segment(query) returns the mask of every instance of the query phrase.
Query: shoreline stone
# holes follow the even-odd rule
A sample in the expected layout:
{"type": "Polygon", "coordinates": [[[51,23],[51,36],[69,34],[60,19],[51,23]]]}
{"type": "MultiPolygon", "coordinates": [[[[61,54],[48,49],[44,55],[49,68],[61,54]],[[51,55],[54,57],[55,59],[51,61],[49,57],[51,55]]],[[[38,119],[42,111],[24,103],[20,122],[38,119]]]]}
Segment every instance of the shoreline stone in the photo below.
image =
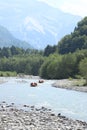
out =
{"type": "Polygon", "coordinates": [[[87,92],[87,86],[79,86],[73,85],[73,82],[68,80],[69,79],[64,79],[60,80],[56,80],[52,85],[53,87],[65,89],[78,91],[83,92],[87,92]]]}
{"type": "Polygon", "coordinates": [[[49,109],[42,106],[42,107],[38,109],[38,112],[37,109],[34,105],[32,110],[32,106],[28,105],[26,105],[26,104],[21,107],[27,107],[27,110],[23,109],[20,109],[15,106],[14,105],[13,103],[9,104],[5,103],[7,102],[2,102],[1,104],[0,102],[0,126],[0,130],[87,130],[87,122],[78,120],[73,120],[66,117],[60,114],[57,115],[54,113],[49,109]],[[3,107],[1,107],[1,106],[5,106],[3,107]],[[7,107],[8,106],[10,107],[7,107]]]}

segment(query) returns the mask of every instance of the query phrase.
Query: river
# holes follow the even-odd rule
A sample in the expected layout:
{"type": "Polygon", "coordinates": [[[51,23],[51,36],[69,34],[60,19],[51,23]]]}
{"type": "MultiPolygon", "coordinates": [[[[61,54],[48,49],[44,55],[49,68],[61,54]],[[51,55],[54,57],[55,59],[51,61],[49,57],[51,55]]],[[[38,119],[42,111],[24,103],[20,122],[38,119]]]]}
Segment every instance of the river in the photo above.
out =
{"type": "Polygon", "coordinates": [[[54,83],[54,81],[52,80],[45,80],[45,82],[41,84],[38,83],[38,79],[15,78],[9,77],[11,78],[0,78],[0,80],[7,81],[7,82],[0,84],[0,102],[5,101],[8,103],[13,103],[13,102],[17,105],[27,104],[31,105],[35,105],[37,107],[46,106],[44,107],[50,108],[56,113],[61,113],[61,114],[74,119],[78,119],[80,120],[87,121],[87,93],[74,91],[70,90],[63,89],[57,88],[52,87],[52,83],[54,83]],[[38,84],[38,86],[36,87],[30,87],[30,83],[33,82],[37,82],[38,84]]]}

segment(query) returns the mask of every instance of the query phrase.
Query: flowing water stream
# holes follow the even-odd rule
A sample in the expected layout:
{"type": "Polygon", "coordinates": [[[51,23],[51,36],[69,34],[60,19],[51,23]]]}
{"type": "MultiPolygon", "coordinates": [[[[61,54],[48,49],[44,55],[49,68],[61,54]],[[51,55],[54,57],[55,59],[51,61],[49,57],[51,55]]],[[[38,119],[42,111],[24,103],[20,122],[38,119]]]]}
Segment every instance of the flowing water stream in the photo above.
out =
{"type": "Polygon", "coordinates": [[[52,87],[52,83],[55,81],[50,80],[46,80],[44,83],[40,84],[38,83],[38,79],[34,79],[10,78],[2,78],[0,80],[7,81],[7,82],[0,84],[0,102],[5,101],[8,103],[12,103],[13,102],[17,105],[27,104],[31,105],[35,105],[37,107],[46,106],[44,107],[50,108],[56,113],[61,113],[61,114],[71,118],[78,119],[82,120],[87,121],[87,93],[74,91],[70,90],[63,89],[57,88],[52,87]],[[38,84],[38,86],[36,87],[30,87],[30,83],[33,82],[37,82],[38,84]]]}

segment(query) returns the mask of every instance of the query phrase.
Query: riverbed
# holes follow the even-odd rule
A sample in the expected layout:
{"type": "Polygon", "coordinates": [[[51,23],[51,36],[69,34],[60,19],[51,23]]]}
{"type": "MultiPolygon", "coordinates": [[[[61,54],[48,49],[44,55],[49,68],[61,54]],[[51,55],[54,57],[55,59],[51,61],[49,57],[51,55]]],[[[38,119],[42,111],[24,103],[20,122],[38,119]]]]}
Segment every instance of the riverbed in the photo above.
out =
{"type": "Polygon", "coordinates": [[[77,120],[73,120],[61,115],[60,113],[57,115],[50,110],[52,109],[48,109],[44,107],[38,108],[34,107],[36,106],[25,105],[21,106],[23,108],[19,109],[18,110],[18,106],[17,108],[14,103],[8,104],[4,101],[0,104],[0,130],[87,130],[87,123],[82,121],[77,120]]]}
{"type": "Polygon", "coordinates": [[[18,77],[11,78],[13,77],[6,78],[4,77],[0,79],[1,80],[4,82],[0,84],[0,102],[5,101],[9,104],[13,102],[14,103],[19,107],[24,104],[31,105],[33,105],[38,108],[44,106],[44,107],[52,109],[52,111],[56,114],[61,113],[61,114],[66,116],[67,117],[74,119],[85,121],[87,122],[87,93],[74,91],[73,90],[69,90],[58,88],[56,88],[52,87],[52,84],[56,81],[52,80],[45,80],[44,83],[40,84],[38,83],[38,79],[26,78],[16,78],[18,77]],[[38,84],[38,86],[34,88],[35,87],[30,87],[30,83],[32,82],[37,82],[38,84]]]}

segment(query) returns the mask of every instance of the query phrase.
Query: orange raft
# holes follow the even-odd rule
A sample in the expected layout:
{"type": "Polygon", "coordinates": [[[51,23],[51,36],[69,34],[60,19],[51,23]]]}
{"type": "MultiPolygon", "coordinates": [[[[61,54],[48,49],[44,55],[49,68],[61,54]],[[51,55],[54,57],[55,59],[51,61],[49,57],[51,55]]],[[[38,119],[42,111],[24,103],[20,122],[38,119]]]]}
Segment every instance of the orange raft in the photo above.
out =
{"type": "Polygon", "coordinates": [[[37,83],[33,82],[29,85],[31,85],[31,87],[36,87],[37,85],[37,83]]]}
{"type": "Polygon", "coordinates": [[[43,83],[45,81],[43,80],[39,80],[39,83],[43,83]]]}

